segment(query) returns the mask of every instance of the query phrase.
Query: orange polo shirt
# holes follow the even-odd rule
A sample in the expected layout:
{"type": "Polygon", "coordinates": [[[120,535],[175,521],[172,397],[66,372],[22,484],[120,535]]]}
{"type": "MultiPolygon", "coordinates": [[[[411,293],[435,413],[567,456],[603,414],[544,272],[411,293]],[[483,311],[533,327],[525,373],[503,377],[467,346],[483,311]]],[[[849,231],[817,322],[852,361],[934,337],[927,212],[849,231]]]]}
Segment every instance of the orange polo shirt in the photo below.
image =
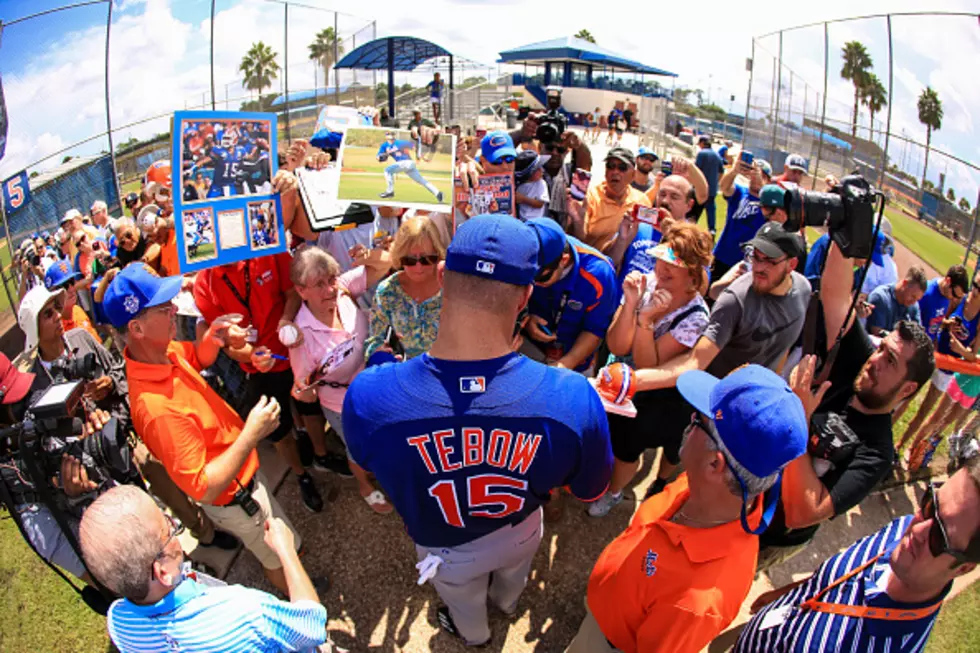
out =
{"type": "Polygon", "coordinates": [[[611,243],[621,224],[624,213],[632,211],[634,205],[653,206],[645,193],[637,190],[631,186],[627,186],[627,192],[623,200],[618,202],[611,199],[607,196],[607,182],[603,182],[590,188],[587,194],[585,202],[586,213],[584,221],[585,233],[584,243],[602,251],[611,243]]]}
{"type": "MultiPolygon", "coordinates": [[[[201,500],[208,487],[205,465],[222,453],[238,438],[244,422],[217,394],[200,375],[200,369],[193,343],[172,341],[166,350],[170,364],[161,365],[138,362],[129,357],[127,348],[124,352],[129,388],[131,415],[135,430],[154,456],[160,460],[177,486],[195,500],[201,500]]],[[[251,480],[259,466],[258,455],[253,448],[235,478],[244,486],[251,480]]],[[[232,499],[238,486],[233,480],[214,501],[214,505],[227,505],[232,499]]]]}
{"type": "MultiPolygon", "coordinates": [[[[687,476],[683,474],[660,493],[642,503],[627,529],[608,545],[599,558],[590,577],[587,595],[589,608],[606,638],[625,653],[649,652],[679,653],[700,651],[728,626],[737,615],[753,581],[758,553],[758,537],[744,533],[739,520],[711,528],[693,528],[669,521],[690,495],[687,476]]],[[[760,501],[749,517],[749,524],[758,523],[761,512],[760,501]]]]}
{"type": "Polygon", "coordinates": [[[175,229],[171,229],[169,238],[165,245],[161,245],[160,268],[160,276],[174,276],[180,274],[180,270],[178,254],[176,233],[175,229]]]}
{"type": "Polygon", "coordinates": [[[84,310],[76,304],[72,308],[72,319],[66,319],[62,318],[62,322],[63,328],[66,333],[72,329],[81,328],[88,332],[101,344],[103,344],[101,339],[84,310]]]}

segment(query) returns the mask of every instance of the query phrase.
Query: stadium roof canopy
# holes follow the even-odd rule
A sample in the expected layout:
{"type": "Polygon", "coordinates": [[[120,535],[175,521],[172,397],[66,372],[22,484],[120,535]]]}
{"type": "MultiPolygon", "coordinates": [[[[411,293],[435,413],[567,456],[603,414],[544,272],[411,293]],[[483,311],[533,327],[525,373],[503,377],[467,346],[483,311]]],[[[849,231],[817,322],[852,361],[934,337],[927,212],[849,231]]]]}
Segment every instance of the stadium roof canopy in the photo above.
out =
{"type": "Polygon", "coordinates": [[[612,72],[626,72],[677,77],[677,74],[634,61],[580,38],[570,36],[562,38],[528,44],[511,50],[500,52],[498,63],[539,65],[558,62],[570,62],[602,67],[612,72]]]}
{"type": "Polygon", "coordinates": [[[333,68],[340,69],[383,70],[393,70],[399,72],[410,72],[432,58],[452,56],[450,52],[438,45],[420,38],[396,36],[376,39],[356,48],[344,56],[333,68]]]}

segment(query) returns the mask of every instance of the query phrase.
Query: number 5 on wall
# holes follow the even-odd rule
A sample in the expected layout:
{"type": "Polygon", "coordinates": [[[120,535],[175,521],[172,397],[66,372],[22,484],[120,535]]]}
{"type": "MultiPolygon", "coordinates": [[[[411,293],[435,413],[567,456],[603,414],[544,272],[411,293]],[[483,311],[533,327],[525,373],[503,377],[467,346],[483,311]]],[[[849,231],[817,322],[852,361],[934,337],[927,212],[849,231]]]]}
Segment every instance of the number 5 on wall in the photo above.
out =
{"type": "Polygon", "coordinates": [[[30,191],[28,177],[26,171],[22,171],[14,176],[9,178],[3,182],[3,188],[4,208],[6,212],[11,213],[22,207],[30,198],[30,191]]]}
{"type": "MultiPolygon", "coordinates": [[[[528,490],[526,481],[497,474],[484,474],[467,478],[468,515],[474,517],[503,518],[520,511],[525,503],[524,497],[505,491],[491,491],[491,488],[502,488],[523,491],[528,490]]],[[[465,525],[454,481],[450,480],[442,480],[432,485],[428,490],[428,494],[436,499],[443,516],[449,525],[463,529],[465,525]]]]}

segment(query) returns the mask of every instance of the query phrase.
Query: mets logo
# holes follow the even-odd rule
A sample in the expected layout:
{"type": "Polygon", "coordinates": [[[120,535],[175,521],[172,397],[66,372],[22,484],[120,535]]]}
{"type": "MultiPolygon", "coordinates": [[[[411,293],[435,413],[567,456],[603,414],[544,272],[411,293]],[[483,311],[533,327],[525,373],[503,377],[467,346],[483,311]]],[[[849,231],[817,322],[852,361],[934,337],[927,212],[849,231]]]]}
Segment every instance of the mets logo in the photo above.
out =
{"type": "Polygon", "coordinates": [[[652,550],[648,550],[644,558],[644,569],[645,573],[648,577],[652,577],[657,571],[655,564],[658,560],[658,554],[652,551],[652,550]]]}
{"type": "Polygon", "coordinates": [[[130,314],[134,315],[139,312],[140,308],[140,303],[136,296],[132,295],[129,295],[124,298],[124,309],[130,314]]]}
{"type": "Polygon", "coordinates": [[[460,393],[484,393],[486,388],[485,377],[481,376],[476,377],[460,377],[460,393]]]}
{"type": "Polygon", "coordinates": [[[490,138],[489,143],[490,147],[498,147],[502,146],[506,144],[507,137],[504,135],[495,135],[490,138]]]}
{"type": "Polygon", "coordinates": [[[492,262],[482,260],[476,261],[476,271],[481,273],[488,274],[494,274],[495,264],[492,262]]]}

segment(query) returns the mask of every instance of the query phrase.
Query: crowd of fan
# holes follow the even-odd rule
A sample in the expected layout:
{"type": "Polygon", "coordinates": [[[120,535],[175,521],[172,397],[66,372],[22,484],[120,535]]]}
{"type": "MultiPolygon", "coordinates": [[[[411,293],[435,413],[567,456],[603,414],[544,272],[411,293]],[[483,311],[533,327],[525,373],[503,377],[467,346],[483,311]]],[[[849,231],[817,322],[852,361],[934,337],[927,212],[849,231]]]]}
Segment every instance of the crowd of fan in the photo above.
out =
{"type": "MultiPolygon", "coordinates": [[[[568,651],[698,651],[733,621],[756,574],[804,549],[821,524],[854,508],[901,464],[891,429],[924,385],[929,389],[897,448],[909,447],[911,469],[926,466],[947,425],[969,434],[980,424],[980,376],[936,369],[934,351],[975,362],[980,350],[980,280],[956,265],[934,280],[914,266],[899,278],[889,224],[883,224],[863,287],[855,288],[864,261],[849,260],[826,234],[808,248],[804,235],[784,230],[786,184],[800,182],[807,173],[803,157],[790,155],[780,176],[761,158],[748,165],[728,146],[720,154],[705,137],[695,161],[674,156],[667,176],[656,153],[644,147],[632,152],[617,141],[604,158],[604,174],[579,202],[570,193],[574,170],[592,167],[589,146],[571,129],[557,143],[539,144],[532,115],[521,130],[462,145],[456,173],[466,189],[482,174],[514,173],[517,217],[531,226],[540,242],[533,293],[515,328],[513,349],[530,358],[592,377],[616,360],[636,369],[636,418],[607,415],[614,463],[607,491],[586,509],[600,519],[622,501],[644,455],[663,449],[655,479],[631,524],[599,557],[588,584],[586,619],[568,651]],[[696,369],[725,380],[750,363],[778,373],[807,441],[806,452],[759,462],[782,445],[759,424],[727,424],[711,409],[691,405],[679,379],[696,369]],[[754,447],[736,447],[734,429],[760,430],[754,447]],[[728,209],[724,228],[715,233],[715,202],[719,191],[728,209]],[[635,219],[635,206],[659,208],[658,225],[635,219]]],[[[309,469],[353,476],[367,509],[383,515],[394,510],[383,487],[344,452],[343,406],[348,384],[376,357],[414,358],[428,351],[439,334],[445,259],[455,227],[451,215],[377,207],[374,221],[345,231],[311,232],[292,170],[325,165],[325,156],[297,140],[284,158],[272,186],[281,194],[284,224],[292,236],[290,252],[229,264],[180,278],[168,166],[154,164],[140,192],[124,199],[129,217],[111,218],[104,202],[66,213],[57,232],[34,234],[17,251],[21,275],[20,323],[27,349],[16,362],[0,361],[9,424],[22,418],[29,393],[52,384],[51,362],[94,352],[105,374],[86,384],[93,423],[110,413],[132,425],[135,467],[177,522],[131,482],[96,485],[76,460],[65,459],[61,479],[85,564],[27,489],[14,496],[32,546],[60,567],[123,598],[110,611],[110,634],[121,651],[152,650],[158,641],[175,641],[180,650],[225,650],[225,644],[196,648],[183,642],[273,642],[289,651],[328,645],[325,610],[296,553],[303,545],[260,470],[255,445],[267,438],[297,478],[304,507],[318,513],[324,504],[309,469]],[[190,587],[177,539],[182,523],[205,546],[249,548],[287,604],[254,589],[190,587]],[[198,600],[214,611],[207,627],[188,621],[159,631],[151,624],[167,607],[198,600]],[[176,389],[168,398],[155,392],[164,379],[176,389]],[[328,367],[325,355],[344,352],[328,367]]],[[[952,581],[980,562],[980,470],[976,458],[939,489],[930,488],[919,508],[826,562],[807,580],[765,595],[736,646],[737,651],[810,650],[921,650],[952,581]],[[902,620],[792,607],[822,600],[831,604],[914,612],[902,620]],[[861,573],[861,592],[835,584],[839,570],[861,573]]],[[[546,520],[556,521],[571,501],[556,490],[545,507],[546,520]]],[[[609,140],[622,116],[612,116],[609,140]]]]}

